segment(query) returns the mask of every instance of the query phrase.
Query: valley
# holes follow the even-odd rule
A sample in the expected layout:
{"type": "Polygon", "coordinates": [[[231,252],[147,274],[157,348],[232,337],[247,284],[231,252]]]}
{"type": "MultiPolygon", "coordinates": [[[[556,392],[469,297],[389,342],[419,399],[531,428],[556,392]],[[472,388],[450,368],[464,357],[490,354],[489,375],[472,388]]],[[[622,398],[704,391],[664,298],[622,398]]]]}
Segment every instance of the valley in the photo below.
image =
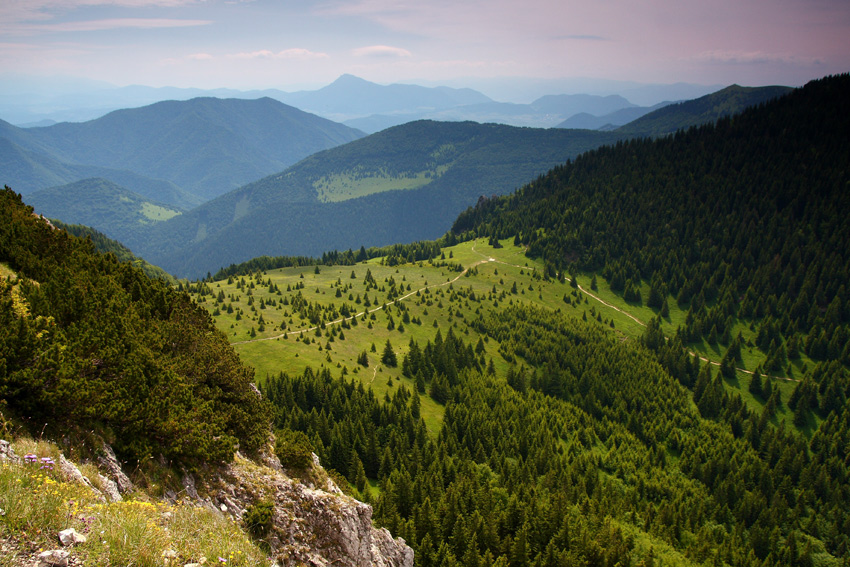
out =
{"type": "MultiPolygon", "coordinates": [[[[847,114],[842,112],[850,75],[823,78],[786,94],[766,87],[763,100],[752,107],[749,90],[732,87],[716,97],[663,107],[638,119],[633,133],[520,129],[491,124],[412,122],[313,154],[290,167],[187,210],[171,209],[97,180],[74,187],[82,193],[99,189],[144,218],[132,219],[131,248],[181,279],[147,278],[130,252],[83,227],[51,228],[12,189],[3,190],[0,230],[0,400],[4,427],[37,434],[35,423],[83,457],[93,453],[81,443],[106,439],[149,495],[188,486],[187,471],[215,485],[214,468],[247,467],[246,456],[282,470],[304,491],[329,478],[349,497],[371,504],[366,528],[384,527],[414,550],[416,566],[692,565],[838,567],[850,557],[848,445],[850,438],[850,314],[848,240],[847,114]],[[310,453],[316,453],[329,476],[317,477],[310,453]],[[749,108],[724,117],[738,103],[749,108]]],[[[280,545],[292,522],[287,504],[263,499],[267,489],[251,487],[234,508],[257,545],[271,547],[279,559],[309,552],[280,545]],[[272,516],[261,534],[247,521],[262,511],[272,516]]]]}

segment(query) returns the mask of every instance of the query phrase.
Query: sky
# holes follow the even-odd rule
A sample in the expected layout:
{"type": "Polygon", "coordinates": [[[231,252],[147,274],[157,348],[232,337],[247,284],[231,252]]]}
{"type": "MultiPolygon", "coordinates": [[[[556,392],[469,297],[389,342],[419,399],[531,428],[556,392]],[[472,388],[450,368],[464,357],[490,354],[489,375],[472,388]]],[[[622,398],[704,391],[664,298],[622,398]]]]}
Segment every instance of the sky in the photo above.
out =
{"type": "Polygon", "coordinates": [[[0,77],[18,75],[79,77],[120,86],[134,84],[178,87],[293,90],[322,87],[346,72],[379,83],[457,84],[474,79],[554,79],[582,77],[651,83],[740,84],[750,86],[777,84],[796,86],[826,75],[850,71],[850,1],[841,0],[300,0],[0,0],[0,77]]]}

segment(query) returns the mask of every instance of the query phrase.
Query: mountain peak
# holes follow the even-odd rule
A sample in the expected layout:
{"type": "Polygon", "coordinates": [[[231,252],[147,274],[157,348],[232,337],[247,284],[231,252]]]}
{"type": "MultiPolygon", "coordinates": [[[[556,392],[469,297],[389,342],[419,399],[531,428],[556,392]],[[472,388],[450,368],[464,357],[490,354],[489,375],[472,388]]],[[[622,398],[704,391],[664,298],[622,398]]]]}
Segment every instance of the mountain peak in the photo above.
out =
{"type": "Polygon", "coordinates": [[[342,86],[365,85],[371,85],[376,84],[351,74],[347,74],[340,75],[336,80],[332,82],[329,86],[342,86]]]}

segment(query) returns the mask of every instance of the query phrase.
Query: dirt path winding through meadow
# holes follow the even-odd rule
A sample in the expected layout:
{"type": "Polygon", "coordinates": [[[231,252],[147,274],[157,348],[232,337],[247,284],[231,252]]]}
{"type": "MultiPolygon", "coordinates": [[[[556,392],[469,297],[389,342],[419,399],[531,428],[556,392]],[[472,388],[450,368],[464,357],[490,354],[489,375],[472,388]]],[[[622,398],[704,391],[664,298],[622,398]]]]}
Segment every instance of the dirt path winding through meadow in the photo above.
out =
{"type": "MultiPolygon", "coordinates": [[[[584,289],[581,285],[576,284],[579,291],[600,303],[628,317],[641,326],[646,327],[645,323],[632,314],[605,301],[596,295],[584,289]]],[[[478,265],[484,262],[493,262],[521,269],[536,270],[536,268],[527,265],[522,266],[501,261],[485,255],[475,250],[475,240],[471,248],[471,251],[487,259],[474,264],[478,265]]],[[[715,366],[720,366],[720,362],[713,361],[702,355],[691,350],[687,350],[690,356],[698,356],[700,360],[715,366]]],[[[800,382],[800,380],[781,376],[763,375],[767,378],[792,382],[800,382]]],[[[752,376],[755,372],[742,368],[736,367],[736,370],[752,376]]],[[[664,336],[665,340],[669,340],[668,336],[664,336]]]]}
{"type": "MultiPolygon", "coordinates": [[[[536,270],[536,268],[527,265],[523,266],[509,263],[481,253],[474,249],[477,241],[473,241],[471,248],[472,252],[482,257],[483,259],[473,263],[463,270],[454,278],[443,283],[424,286],[371,310],[367,309],[354,315],[344,317],[325,323],[325,326],[338,324],[377,311],[406,299],[418,293],[428,289],[450,285],[464,276],[472,269],[482,264],[489,263],[495,263],[522,269],[536,270]]],[[[315,325],[311,327],[298,330],[284,332],[270,337],[264,337],[229,343],[233,346],[265,341],[275,340],[285,336],[294,335],[315,331],[320,325],[315,325]]],[[[609,303],[577,284],[577,289],[584,294],[603,305],[612,309],[628,317],[639,325],[646,327],[645,323],[632,314],[616,306],[609,303]]],[[[687,350],[691,356],[698,356],[700,360],[715,366],[720,366],[720,362],[713,361],[695,351],[687,350]]],[[[779,380],[797,382],[801,380],[780,376],[763,375],[764,377],[779,380]]],[[[753,371],[736,367],[736,370],[753,376],[753,371]]],[[[670,339],[665,336],[665,341],[670,339]]]]}
{"type": "MultiPolygon", "coordinates": [[[[459,273],[455,278],[439,284],[428,285],[413,291],[373,309],[371,311],[367,309],[354,315],[344,317],[325,323],[325,326],[339,324],[367,314],[382,310],[385,306],[389,306],[406,299],[424,290],[439,287],[450,285],[466,275],[468,271],[484,263],[497,261],[491,257],[474,263],[459,273]]],[[[313,331],[317,329],[320,325],[315,325],[311,327],[298,330],[285,332],[269,337],[258,338],[230,343],[232,346],[264,341],[275,340],[288,335],[296,335],[313,331]]]]}

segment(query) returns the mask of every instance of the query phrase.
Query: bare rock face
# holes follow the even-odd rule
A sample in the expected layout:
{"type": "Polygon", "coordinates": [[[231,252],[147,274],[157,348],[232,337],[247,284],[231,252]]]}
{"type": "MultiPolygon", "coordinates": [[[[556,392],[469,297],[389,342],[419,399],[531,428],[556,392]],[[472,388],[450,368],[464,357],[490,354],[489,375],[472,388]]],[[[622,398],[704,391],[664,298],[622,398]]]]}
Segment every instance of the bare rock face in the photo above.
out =
{"type": "Polygon", "coordinates": [[[94,490],[96,490],[93,486],[89,479],[84,476],[76,465],[65,457],[64,454],[60,454],[59,461],[59,467],[63,477],[65,480],[85,485],[94,490]]]}
{"type": "Polygon", "coordinates": [[[123,471],[119,462],[113,450],[108,444],[104,443],[102,448],[104,453],[97,459],[101,469],[106,472],[106,476],[114,482],[117,486],[118,491],[123,494],[133,491],[135,487],[128,477],[123,471]]]}
{"type": "Polygon", "coordinates": [[[236,517],[241,517],[245,510],[260,501],[273,503],[273,522],[267,538],[276,561],[283,566],[294,565],[364,567],[413,567],[414,553],[401,538],[393,538],[389,531],[372,527],[372,507],[344,495],[320,468],[314,468],[311,476],[317,481],[309,483],[331,489],[319,490],[292,480],[275,467],[266,466],[238,457],[233,463],[223,467],[202,491],[208,495],[210,503],[236,517]]]}

